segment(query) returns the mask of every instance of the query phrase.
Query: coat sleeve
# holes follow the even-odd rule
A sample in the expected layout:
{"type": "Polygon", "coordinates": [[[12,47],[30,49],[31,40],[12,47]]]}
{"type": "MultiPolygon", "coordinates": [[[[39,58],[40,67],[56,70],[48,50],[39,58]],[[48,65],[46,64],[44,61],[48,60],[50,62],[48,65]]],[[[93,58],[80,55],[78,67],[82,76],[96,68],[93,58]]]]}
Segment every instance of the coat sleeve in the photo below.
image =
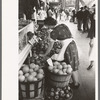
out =
{"type": "Polygon", "coordinates": [[[65,52],[64,57],[66,63],[71,65],[73,69],[73,71],[78,70],[79,64],[79,60],[77,47],[74,41],[72,41],[67,48],[65,52]]]}

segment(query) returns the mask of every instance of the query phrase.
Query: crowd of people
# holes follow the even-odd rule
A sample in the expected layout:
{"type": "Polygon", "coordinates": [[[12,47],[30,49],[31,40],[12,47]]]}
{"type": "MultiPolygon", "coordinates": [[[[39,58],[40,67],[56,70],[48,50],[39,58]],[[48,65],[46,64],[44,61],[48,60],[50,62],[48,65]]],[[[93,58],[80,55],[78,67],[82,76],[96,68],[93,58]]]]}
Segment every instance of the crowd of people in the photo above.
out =
{"type": "Polygon", "coordinates": [[[83,32],[84,33],[88,33],[87,38],[90,38],[90,44],[89,42],[90,47],[89,52],[89,56],[90,64],[88,68],[86,69],[88,70],[92,68],[94,64],[94,59],[95,61],[94,56],[95,52],[94,54],[95,50],[94,52],[95,46],[94,48],[95,44],[95,4],[90,8],[86,7],[88,6],[81,7],[79,11],[77,12],[75,16],[77,19],[77,26],[78,30],[83,32]],[[83,25],[83,29],[82,27],[83,25]]]}
{"type": "Polygon", "coordinates": [[[90,46],[89,51],[89,58],[90,64],[88,68],[86,69],[89,70],[93,67],[95,58],[94,55],[95,57],[94,53],[95,55],[94,51],[95,52],[94,48],[95,50],[95,4],[93,4],[93,6],[89,8],[90,7],[85,6],[80,8],[77,12],[74,10],[72,10],[70,22],[74,22],[74,24],[77,19],[77,27],[78,31],[79,31],[84,34],[85,33],[89,34],[87,35],[87,39],[88,37],[90,39],[89,46],[90,46]]]}
{"type": "Polygon", "coordinates": [[[53,23],[54,23],[54,19],[56,22],[69,20],[70,12],[70,10],[68,9],[61,9],[49,7],[46,12],[47,14],[46,21],[48,18],[48,24],[53,23]]]}
{"type": "MultiPolygon", "coordinates": [[[[77,20],[77,25],[79,26],[77,26],[79,31],[88,32],[90,27],[89,28],[90,21],[94,20],[93,16],[95,15],[95,5],[94,5],[90,8],[86,6],[80,8],[78,12],[77,10],[77,12],[74,16],[74,19],[76,16],[77,20]],[[82,29],[82,25],[83,23],[83,27],[82,29]]],[[[93,24],[92,22],[91,24],[93,24]]]]}

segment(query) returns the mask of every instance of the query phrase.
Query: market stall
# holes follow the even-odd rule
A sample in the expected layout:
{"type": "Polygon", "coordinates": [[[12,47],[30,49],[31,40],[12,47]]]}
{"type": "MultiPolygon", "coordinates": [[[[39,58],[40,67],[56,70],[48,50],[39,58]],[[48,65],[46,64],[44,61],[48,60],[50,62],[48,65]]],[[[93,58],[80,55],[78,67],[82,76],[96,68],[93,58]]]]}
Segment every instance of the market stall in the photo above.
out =
{"type": "Polygon", "coordinates": [[[34,34],[35,28],[35,23],[33,21],[20,19],[19,22],[19,29],[18,33],[19,37],[19,51],[18,49],[19,53],[19,62],[18,66],[19,64],[19,70],[20,68],[29,54],[31,51],[32,46],[35,42],[35,38],[34,34]],[[31,35],[31,39],[30,37],[31,35]]]}
{"type": "MultiPolygon", "coordinates": [[[[55,42],[53,47],[51,51],[48,56],[49,57],[43,58],[39,55],[42,54],[43,54],[47,51],[50,41],[49,42],[50,29],[52,27],[45,27],[40,30],[35,30],[34,28],[35,26],[33,22],[31,22],[23,28],[19,30],[19,44],[22,45],[24,45],[21,43],[25,43],[24,46],[19,47],[19,92],[20,100],[27,100],[39,98],[47,100],[71,100],[71,99],[73,96],[73,91],[70,86],[69,84],[71,77],[72,71],[73,71],[72,67],[75,66],[75,62],[74,64],[75,59],[70,59],[70,58],[72,55],[72,54],[70,55],[70,51],[66,52],[65,54],[69,53],[69,59],[70,63],[66,62],[66,60],[62,61],[60,61],[52,59],[52,56],[59,53],[62,47],[62,44],[58,41],[55,42]],[[28,35],[25,34],[27,33],[31,33],[29,36],[30,36],[30,40],[28,36],[28,35]],[[22,42],[23,39],[26,42],[22,42]],[[25,35],[26,37],[27,38],[23,38],[25,35]],[[29,63],[26,63],[26,59],[27,61],[29,63]]],[[[64,30],[65,29],[63,24],[59,25],[52,30],[57,31],[58,31],[62,29],[64,30]]],[[[76,57],[74,53],[74,56],[76,59],[77,55],[77,47],[74,52],[76,53],[76,57]]],[[[68,37],[70,34],[69,32],[68,37]]]]}

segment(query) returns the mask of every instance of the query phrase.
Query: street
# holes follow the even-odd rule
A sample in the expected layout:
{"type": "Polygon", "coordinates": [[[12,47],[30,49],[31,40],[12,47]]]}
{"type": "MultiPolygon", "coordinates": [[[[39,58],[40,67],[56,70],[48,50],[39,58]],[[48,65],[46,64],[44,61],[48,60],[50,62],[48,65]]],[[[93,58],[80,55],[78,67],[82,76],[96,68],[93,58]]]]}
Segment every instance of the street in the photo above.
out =
{"type": "Polygon", "coordinates": [[[83,33],[78,31],[77,28],[77,24],[72,23],[67,20],[68,21],[63,22],[61,21],[58,23],[65,23],[69,28],[72,34],[74,39],[75,39],[77,46],[79,55],[80,63],[78,73],[79,73],[79,77],[80,85],[79,89],[75,90],[72,91],[74,91],[73,95],[73,99],[71,100],[95,100],[95,65],[92,69],[88,70],[87,69],[88,65],[89,67],[89,59],[88,55],[89,49],[89,38],[85,38],[87,37],[87,33],[83,33]]]}

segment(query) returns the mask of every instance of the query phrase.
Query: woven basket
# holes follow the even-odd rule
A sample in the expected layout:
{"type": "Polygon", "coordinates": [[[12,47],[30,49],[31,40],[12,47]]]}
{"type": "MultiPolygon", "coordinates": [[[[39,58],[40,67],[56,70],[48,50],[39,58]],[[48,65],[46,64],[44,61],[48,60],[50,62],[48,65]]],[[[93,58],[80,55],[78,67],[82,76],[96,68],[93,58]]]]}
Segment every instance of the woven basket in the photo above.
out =
{"type": "MultiPolygon", "coordinates": [[[[60,96],[59,100],[71,100],[73,97],[73,91],[74,90],[70,89],[70,97],[68,98],[64,98],[66,97],[62,98],[60,96]]],[[[45,90],[45,100],[51,100],[51,99],[48,98],[48,94],[49,90],[48,92],[48,86],[45,90]]],[[[54,97],[52,100],[55,100],[54,97]]]]}
{"type": "Polygon", "coordinates": [[[71,77],[71,74],[65,75],[58,75],[54,73],[53,73],[46,69],[46,83],[51,85],[55,87],[64,87],[68,85],[71,77]]]}
{"type": "Polygon", "coordinates": [[[32,99],[39,96],[41,93],[43,89],[44,79],[44,78],[40,80],[35,82],[19,82],[19,92],[22,99],[32,99]]]}

